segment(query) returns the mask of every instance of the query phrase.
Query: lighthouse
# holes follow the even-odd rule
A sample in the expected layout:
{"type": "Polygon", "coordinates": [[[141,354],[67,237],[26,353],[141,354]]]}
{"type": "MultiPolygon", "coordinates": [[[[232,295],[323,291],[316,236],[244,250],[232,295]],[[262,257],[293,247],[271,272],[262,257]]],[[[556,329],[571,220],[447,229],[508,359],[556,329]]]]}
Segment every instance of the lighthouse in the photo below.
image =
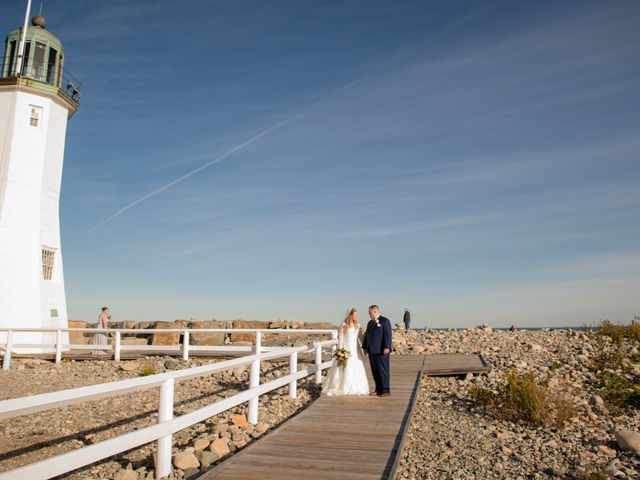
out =
{"type": "MultiPolygon", "coordinates": [[[[79,107],[80,85],[64,70],[65,54],[61,41],[48,30],[46,20],[41,16],[34,16],[28,26],[29,11],[28,7],[23,27],[11,31],[6,38],[4,58],[0,79],[0,328],[67,328],[67,314],[59,220],[59,202],[67,122],[79,107]]],[[[42,352],[51,348],[19,347],[20,344],[54,344],[55,333],[15,332],[12,340],[18,352],[42,352]]],[[[7,334],[0,332],[0,344],[4,343],[7,334]]],[[[68,336],[63,334],[63,343],[68,343],[68,336]]]]}

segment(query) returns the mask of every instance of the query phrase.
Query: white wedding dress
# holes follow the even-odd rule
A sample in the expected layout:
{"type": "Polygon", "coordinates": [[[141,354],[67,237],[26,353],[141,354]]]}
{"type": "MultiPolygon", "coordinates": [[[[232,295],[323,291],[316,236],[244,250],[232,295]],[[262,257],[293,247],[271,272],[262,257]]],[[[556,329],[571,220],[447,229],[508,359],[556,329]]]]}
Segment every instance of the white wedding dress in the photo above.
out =
{"type": "Polygon", "coordinates": [[[359,339],[359,329],[352,327],[347,329],[339,328],[338,348],[344,348],[351,353],[346,366],[342,369],[338,367],[335,360],[329,370],[328,375],[322,393],[328,395],[365,395],[370,393],[368,380],[363,360],[363,354],[359,339]]]}

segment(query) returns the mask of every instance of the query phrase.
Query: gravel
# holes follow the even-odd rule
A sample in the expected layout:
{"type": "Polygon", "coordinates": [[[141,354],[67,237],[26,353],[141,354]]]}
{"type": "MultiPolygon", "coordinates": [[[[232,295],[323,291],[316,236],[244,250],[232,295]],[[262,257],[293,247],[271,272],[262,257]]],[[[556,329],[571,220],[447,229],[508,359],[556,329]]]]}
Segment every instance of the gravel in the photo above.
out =
{"type": "MultiPolygon", "coordinates": [[[[157,423],[159,389],[156,388],[0,421],[0,473],[157,423]]],[[[294,401],[288,397],[288,386],[260,397],[258,425],[252,426],[246,420],[246,405],[239,406],[179,432],[173,436],[174,469],[169,479],[188,478],[250,444],[276,426],[302,410],[319,395],[319,390],[310,378],[299,382],[298,396],[294,401]]],[[[0,372],[0,400],[137,377],[151,368],[157,373],[210,363],[212,359],[196,358],[186,361],[160,357],[149,357],[145,360],[115,363],[108,360],[79,361],[65,360],[59,364],[35,359],[13,359],[11,370],[0,372]]],[[[175,415],[181,415],[237,393],[248,388],[248,367],[177,382],[175,389],[175,415]]],[[[157,446],[154,442],[59,477],[72,480],[89,479],[116,479],[126,480],[154,478],[154,454],[157,446]]],[[[260,381],[266,381],[288,374],[289,362],[264,362],[260,381]]],[[[301,361],[300,368],[306,368],[301,361]]]]}
{"type": "MultiPolygon", "coordinates": [[[[396,353],[481,353],[492,368],[488,374],[445,378],[423,377],[418,400],[399,467],[398,479],[527,479],[572,478],[589,473],[602,472],[613,478],[630,479],[640,478],[640,459],[636,453],[622,450],[616,439],[616,432],[625,429],[635,432],[640,431],[640,415],[638,410],[623,410],[613,414],[608,412],[598,391],[601,386],[589,366],[599,354],[617,349],[614,345],[593,334],[564,330],[520,331],[494,331],[486,327],[465,330],[410,332],[395,332],[394,339],[396,353]],[[479,406],[469,398],[469,388],[476,386],[498,391],[505,373],[513,368],[522,373],[532,371],[541,379],[547,379],[551,389],[570,395],[575,405],[574,417],[561,427],[506,421],[497,412],[479,406]]],[[[624,344],[622,350],[628,356],[637,352],[635,345],[624,344]]],[[[632,370],[638,366],[631,363],[627,368],[632,370]]]]}

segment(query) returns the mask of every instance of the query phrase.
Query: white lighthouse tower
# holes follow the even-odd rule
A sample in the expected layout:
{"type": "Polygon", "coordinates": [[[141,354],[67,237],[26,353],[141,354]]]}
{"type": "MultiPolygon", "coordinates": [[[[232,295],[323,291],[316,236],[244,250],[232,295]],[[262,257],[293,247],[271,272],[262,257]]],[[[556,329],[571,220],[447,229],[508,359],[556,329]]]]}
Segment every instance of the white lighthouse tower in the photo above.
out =
{"type": "MultiPolygon", "coordinates": [[[[28,27],[29,7],[23,27],[10,32],[6,38],[4,59],[0,79],[0,328],[67,328],[67,315],[59,223],[59,201],[67,121],[79,108],[79,85],[63,69],[65,54],[60,40],[46,29],[46,20],[41,16],[35,16],[28,27]]],[[[15,332],[13,336],[13,344],[32,344],[53,343],[56,334],[26,333],[15,332]]],[[[42,348],[16,348],[20,352],[39,352],[42,348]]],[[[4,342],[6,335],[0,332],[0,343],[4,342]]],[[[69,343],[66,334],[62,343],[69,343]]]]}

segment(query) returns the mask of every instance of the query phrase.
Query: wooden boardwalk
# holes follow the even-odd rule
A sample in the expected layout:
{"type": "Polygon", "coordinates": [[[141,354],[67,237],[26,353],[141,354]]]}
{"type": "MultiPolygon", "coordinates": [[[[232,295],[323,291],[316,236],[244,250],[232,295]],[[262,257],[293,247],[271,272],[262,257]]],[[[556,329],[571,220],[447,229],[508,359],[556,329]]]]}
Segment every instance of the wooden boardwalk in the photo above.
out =
{"type": "Polygon", "coordinates": [[[424,360],[424,356],[391,356],[391,396],[386,398],[365,396],[351,397],[332,397],[322,396],[303,412],[261,439],[199,477],[199,480],[256,479],[275,478],[284,480],[306,478],[317,480],[332,479],[382,479],[391,478],[391,473],[395,470],[405,431],[409,424],[414,403],[417,396],[424,360]]]}
{"type": "Polygon", "coordinates": [[[483,373],[488,371],[488,366],[482,356],[478,354],[472,354],[468,355],[462,354],[431,354],[425,356],[424,371],[425,375],[432,376],[459,375],[463,375],[469,373],[483,373]]]}
{"type": "Polygon", "coordinates": [[[435,355],[391,356],[391,397],[332,397],[322,396],[303,412],[256,442],[200,476],[197,480],[245,480],[274,479],[289,480],[305,478],[316,480],[381,480],[394,478],[406,434],[417,398],[422,375],[435,375],[477,373],[485,371],[488,367],[480,355],[435,355]]]}

